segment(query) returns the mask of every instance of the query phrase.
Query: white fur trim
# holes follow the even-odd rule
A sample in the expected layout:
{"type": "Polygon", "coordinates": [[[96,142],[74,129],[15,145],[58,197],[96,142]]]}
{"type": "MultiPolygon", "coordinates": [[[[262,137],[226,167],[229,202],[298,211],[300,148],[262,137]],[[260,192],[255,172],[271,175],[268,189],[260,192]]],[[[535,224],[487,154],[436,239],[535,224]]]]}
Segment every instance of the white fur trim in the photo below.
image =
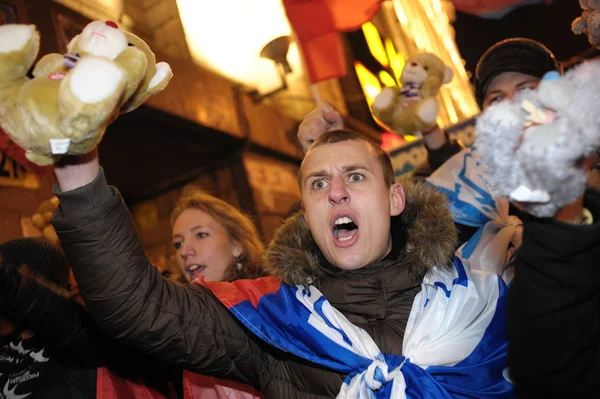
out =
{"type": "Polygon", "coordinates": [[[120,67],[105,58],[90,56],[81,59],[74,68],[70,83],[73,94],[83,102],[90,104],[96,103],[104,100],[113,94],[117,88],[124,74],[120,67]]]}
{"type": "Polygon", "coordinates": [[[7,53],[23,49],[32,37],[36,28],[32,25],[26,25],[8,24],[6,25],[0,26],[0,53],[7,53]]]}
{"type": "Polygon", "coordinates": [[[158,84],[162,82],[171,72],[171,69],[169,65],[165,62],[160,62],[156,64],[156,72],[149,84],[148,90],[154,87],[158,84]]]}

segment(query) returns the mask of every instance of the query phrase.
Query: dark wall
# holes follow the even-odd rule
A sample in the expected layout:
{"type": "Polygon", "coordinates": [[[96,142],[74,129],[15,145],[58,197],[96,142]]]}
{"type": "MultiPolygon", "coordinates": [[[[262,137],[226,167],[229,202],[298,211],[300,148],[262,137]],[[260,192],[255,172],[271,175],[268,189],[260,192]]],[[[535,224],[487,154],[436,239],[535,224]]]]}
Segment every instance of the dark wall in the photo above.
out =
{"type": "Polygon", "coordinates": [[[456,31],[456,39],[459,50],[466,63],[467,70],[473,73],[478,59],[488,47],[500,40],[511,37],[526,37],[540,41],[553,51],[558,59],[562,61],[578,55],[591,47],[586,36],[575,35],[571,30],[571,21],[581,14],[581,9],[577,0],[556,0],[549,5],[543,4],[522,7],[515,10],[500,20],[490,20],[458,12],[454,26],[456,31]]]}

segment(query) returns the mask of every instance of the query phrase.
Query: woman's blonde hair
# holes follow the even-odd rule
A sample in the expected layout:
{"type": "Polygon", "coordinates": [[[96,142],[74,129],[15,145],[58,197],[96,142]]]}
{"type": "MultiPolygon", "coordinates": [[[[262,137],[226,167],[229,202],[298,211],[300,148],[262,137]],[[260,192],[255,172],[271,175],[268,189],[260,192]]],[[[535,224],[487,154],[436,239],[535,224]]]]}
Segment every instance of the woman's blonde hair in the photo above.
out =
{"type": "Polygon", "coordinates": [[[173,226],[177,218],[187,209],[197,209],[211,216],[224,227],[230,239],[240,244],[242,248],[242,254],[240,258],[242,265],[240,270],[235,264],[231,266],[225,274],[224,281],[234,281],[239,279],[252,278],[256,278],[264,275],[260,266],[260,259],[264,250],[264,246],[261,240],[257,229],[253,222],[238,209],[224,201],[206,193],[199,189],[194,189],[185,193],[179,200],[171,215],[171,226],[173,226]]]}

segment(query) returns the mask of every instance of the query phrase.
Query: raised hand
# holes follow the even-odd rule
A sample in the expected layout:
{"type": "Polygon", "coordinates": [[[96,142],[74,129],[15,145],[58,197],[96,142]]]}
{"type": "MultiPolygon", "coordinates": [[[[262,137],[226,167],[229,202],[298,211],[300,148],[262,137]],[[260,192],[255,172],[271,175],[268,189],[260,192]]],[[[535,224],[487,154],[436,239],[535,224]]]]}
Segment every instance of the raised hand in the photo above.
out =
{"type": "Polygon", "coordinates": [[[313,142],[325,132],[344,128],[343,118],[340,113],[335,110],[331,104],[327,103],[324,103],[320,105],[305,117],[299,127],[297,137],[305,153],[313,142]]]}

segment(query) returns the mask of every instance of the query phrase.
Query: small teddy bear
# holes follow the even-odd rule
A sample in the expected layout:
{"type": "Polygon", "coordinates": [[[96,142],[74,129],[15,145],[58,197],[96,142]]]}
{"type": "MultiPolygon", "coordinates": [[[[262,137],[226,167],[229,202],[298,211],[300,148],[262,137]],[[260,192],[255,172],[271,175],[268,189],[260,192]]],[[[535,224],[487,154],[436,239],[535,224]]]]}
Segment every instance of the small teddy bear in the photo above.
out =
{"type": "Polygon", "coordinates": [[[423,53],[410,58],[406,63],[400,78],[403,87],[384,88],[375,98],[372,107],[375,117],[400,135],[413,134],[434,128],[439,110],[439,105],[436,97],[441,86],[451,81],[453,74],[452,69],[444,64],[442,60],[430,53],[423,53]]]}
{"type": "Polygon", "coordinates": [[[572,31],[576,34],[586,34],[591,45],[596,47],[600,47],[600,0],[579,0],[580,5],[583,10],[581,16],[576,18],[572,23],[572,31]]]}
{"type": "Polygon", "coordinates": [[[50,54],[43,57],[36,63],[32,73],[33,78],[28,78],[27,73],[33,64],[39,50],[40,36],[34,25],[11,24],[0,26],[0,125],[14,142],[26,150],[25,157],[38,165],[51,165],[62,155],[87,153],[99,143],[108,125],[120,113],[129,112],[139,106],[151,95],[164,89],[173,75],[167,63],[156,64],[154,55],[143,41],[132,34],[121,30],[113,21],[92,21],[68,44],[68,55],[50,54]]]}
{"type": "Polygon", "coordinates": [[[489,107],[478,118],[476,126],[477,135],[475,146],[490,184],[497,195],[505,196],[536,217],[551,217],[560,209],[578,198],[585,191],[588,173],[581,162],[600,148],[600,60],[584,63],[567,72],[564,77],[555,72],[546,74],[535,91],[527,90],[521,92],[511,101],[504,101],[489,107]]]}

